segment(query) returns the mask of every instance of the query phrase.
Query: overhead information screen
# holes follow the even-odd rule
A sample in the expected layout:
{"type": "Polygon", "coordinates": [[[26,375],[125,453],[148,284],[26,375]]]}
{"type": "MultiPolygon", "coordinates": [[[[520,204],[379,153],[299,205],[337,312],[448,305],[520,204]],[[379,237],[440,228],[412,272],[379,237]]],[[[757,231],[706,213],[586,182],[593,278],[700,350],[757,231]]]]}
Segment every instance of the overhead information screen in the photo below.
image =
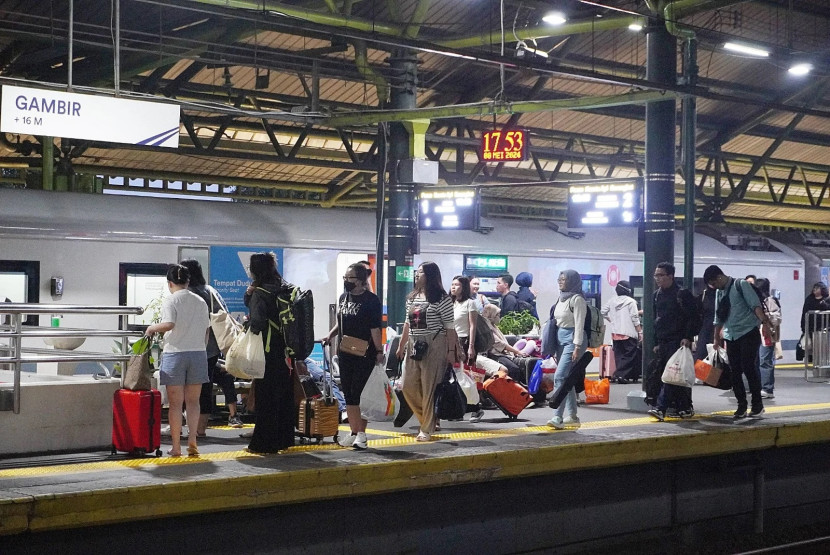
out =
{"type": "Polygon", "coordinates": [[[427,189],[420,191],[418,195],[419,205],[419,229],[426,230],[440,230],[444,229],[459,230],[467,230],[478,229],[479,225],[478,198],[476,189],[456,188],[454,189],[427,189]]]}
{"type": "Polygon", "coordinates": [[[641,218],[641,189],[640,180],[636,179],[622,181],[618,180],[613,182],[600,182],[570,185],[568,191],[568,228],[636,226],[641,218]]]}

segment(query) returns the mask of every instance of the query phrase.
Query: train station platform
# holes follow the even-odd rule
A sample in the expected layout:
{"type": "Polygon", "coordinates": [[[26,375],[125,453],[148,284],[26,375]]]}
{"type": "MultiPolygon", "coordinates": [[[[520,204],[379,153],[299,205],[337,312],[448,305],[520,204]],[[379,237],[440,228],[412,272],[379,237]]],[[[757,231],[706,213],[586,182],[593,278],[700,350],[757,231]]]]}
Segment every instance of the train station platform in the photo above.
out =
{"type": "MultiPolygon", "coordinates": [[[[612,385],[610,405],[581,405],[578,412],[583,425],[578,429],[555,430],[544,425],[553,412],[547,408],[527,408],[515,422],[508,421],[499,410],[488,410],[480,423],[444,422],[430,443],[416,443],[417,423],[414,418],[403,428],[394,428],[391,423],[369,423],[369,450],[361,451],[341,448],[327,439],[322,445],[298,445],[278,455],[254,455],[244,450],[248,440],[240,437],[240,429],[209,427],[207,438],[200,438],[198,457],[129,458],[104,451],[0,459],[0,536],[0,543],[17,538],[30,542],[38,533],[268,507],[289,506],[360,497],[394,495],[428,489],[478,484],[493,492],[492,485],[503,481],[590,472],[595,476],[625,468],[644,469],[669,461],[692,461],[793,448],[826,448],[830,443],[830,384],[804,382],[802,371],[777,369],[775,398],[766,400],[763,418],[732,420],[737,403],[731,393],[697,385],[692,392],[697,415],[689,419],[669,419],[659,423],[644,413],[626,409],[626,395],[640,385],[612,385]]],[[[626,481],[649,480],[647,471],[627,473],[626,481]]],[[[669,504],[675,520],[677,490],[669,504]]],[[[502,552],[495,545],[481,552],[502,552]]]]}

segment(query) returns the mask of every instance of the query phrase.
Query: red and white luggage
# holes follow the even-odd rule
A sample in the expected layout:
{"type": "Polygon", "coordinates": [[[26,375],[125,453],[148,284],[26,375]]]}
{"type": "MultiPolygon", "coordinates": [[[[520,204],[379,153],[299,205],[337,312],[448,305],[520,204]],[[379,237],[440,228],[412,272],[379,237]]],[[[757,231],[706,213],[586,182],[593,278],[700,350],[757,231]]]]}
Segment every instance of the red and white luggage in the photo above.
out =
{"type": "Polygon", "coordinates": [[[489,379],[484,382],[483,388],[499,409],[511,420],[515,420],[518,416],[533,400],[527,389],[523,386],[508,376],[500,375],[489,379]]]}
{"type": "Polygon", "coordinates": [[[119,389],[114,393],[113,408],[112,453],[119,451],[134,454],[146,454],[154,452],[156,456],[161,456],[160,444],[161,420],[161,396],[159,390],[137,390],[119,389]]]}
{"type": "Polygon", "coordinates": [[[616,371],[615,358],[614,359],[613,347],[610,345],[602,345],[600,353],[600,371],[599,378],[611,378],[616,371]]]}

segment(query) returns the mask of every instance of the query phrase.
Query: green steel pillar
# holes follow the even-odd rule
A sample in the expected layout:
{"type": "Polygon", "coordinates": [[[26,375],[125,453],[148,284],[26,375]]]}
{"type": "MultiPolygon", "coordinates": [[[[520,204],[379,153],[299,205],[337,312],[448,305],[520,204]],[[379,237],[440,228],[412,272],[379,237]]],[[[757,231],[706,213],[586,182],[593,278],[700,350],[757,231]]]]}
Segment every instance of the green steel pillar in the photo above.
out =
{"type": "MultiPolygon", "coordinates": [[[[685,181],[684,251],[684,287],[693,291],[694,279],[694,241],[695,219],[695,170],[696,148],[696,97],[687,95],[682,102],[683,109],[682,116],[682,164],[685,181]]],[[[695,37],[691,37],[686,40],[683,56],[684,83],[691,88],[697,84],[697,45],[695,37]]]]}
{"type": "MultiPolygon", "coordinates": [[[[644,220],[644,270],[643,325],[644,329],[643,372],[644,377],[653,356],[652,349],[654,345],[654,308],[652,300],[655,284],[652,276],[657,263],[664,261],[674,262],[674,198],[675,176],[675,99],[655,101],[646,104],[646,160],[644,220]]],[[[647,29],[647,59],[646,78],[650,81],[676,85],[676,40],[662,24],[652,24],[647,29]]]]}
{"type": "Polygon", "coordinates": [[[42,147],[42,190],[53,190],[54,186],[54,145],[52,137],[43,136],[41,139],[42,147]]]}
{"type": "MultiPolygon", "coordinates": [[[[398,168],[401,161],[412,158],[410,147],[412,137],[404,123],[388,123],[389,138],[387,168],[389,172],[389,181],[388,185],[389,201],[387,222],[388,232],[388,278],[387,303],[388,325],[394,327],[404,322],[406,296],[413,288],[413,256],[416,250],[418,229],[415,217],[415,183],[402,183],[398,178],[398,168]]],[[[389,61],[396,78],[392,81],[390,109],[412,109],[416,107],[417,79],[417,58],[414,52],[407,50],[398,50],[392,54],[389,61]]]]}

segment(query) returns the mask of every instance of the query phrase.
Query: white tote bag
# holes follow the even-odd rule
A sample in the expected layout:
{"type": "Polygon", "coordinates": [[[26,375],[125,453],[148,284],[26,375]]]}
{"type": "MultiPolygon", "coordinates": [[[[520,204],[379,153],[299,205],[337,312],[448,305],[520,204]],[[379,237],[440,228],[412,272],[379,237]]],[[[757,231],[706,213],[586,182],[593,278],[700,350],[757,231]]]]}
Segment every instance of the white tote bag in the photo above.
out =
{"type": "Polygon", "coordinates": [[[473,378],[463,370],[463,367],[455,367],[454,369],[457,383],[459,383],[467,399],[467,405],[477,405],[480,401],[479,393],[475,382],[473,378]]]}
{"type": "Polygon", "coordinates": [[[692,387],[695,383],[695,361],[692,355],[692,350],[686,347],[680,347],[671,357],[666,364],[666,368],[663,372],[662,381],[670,385],[678,385],[682,387],[692,387]]]}
{"type": "Polygon", "coordinates": [[[394,421],[400,410],[399,401],[392,384],[386,375],[385,364],[376,364],[361,394],[360,403],[361,417],[368,421],[377,422],[394,421]]]}
{"type": "Polygon", "coordinates": [[[265,369],[265,353],[261,335],[250,330],[238,335],[228,351],[225,361],[226,370],[233,376],[243,379],[260,379],[264,377],[265,369]]]}
{"type": "Polygon", "coordinates": [[[672,356],[667,363],[661,378],[663,383],[671,385],[686,387],[693,387],[695,378],[693,356],[690,349],[685,347],[680,347],[672,356]]]}

